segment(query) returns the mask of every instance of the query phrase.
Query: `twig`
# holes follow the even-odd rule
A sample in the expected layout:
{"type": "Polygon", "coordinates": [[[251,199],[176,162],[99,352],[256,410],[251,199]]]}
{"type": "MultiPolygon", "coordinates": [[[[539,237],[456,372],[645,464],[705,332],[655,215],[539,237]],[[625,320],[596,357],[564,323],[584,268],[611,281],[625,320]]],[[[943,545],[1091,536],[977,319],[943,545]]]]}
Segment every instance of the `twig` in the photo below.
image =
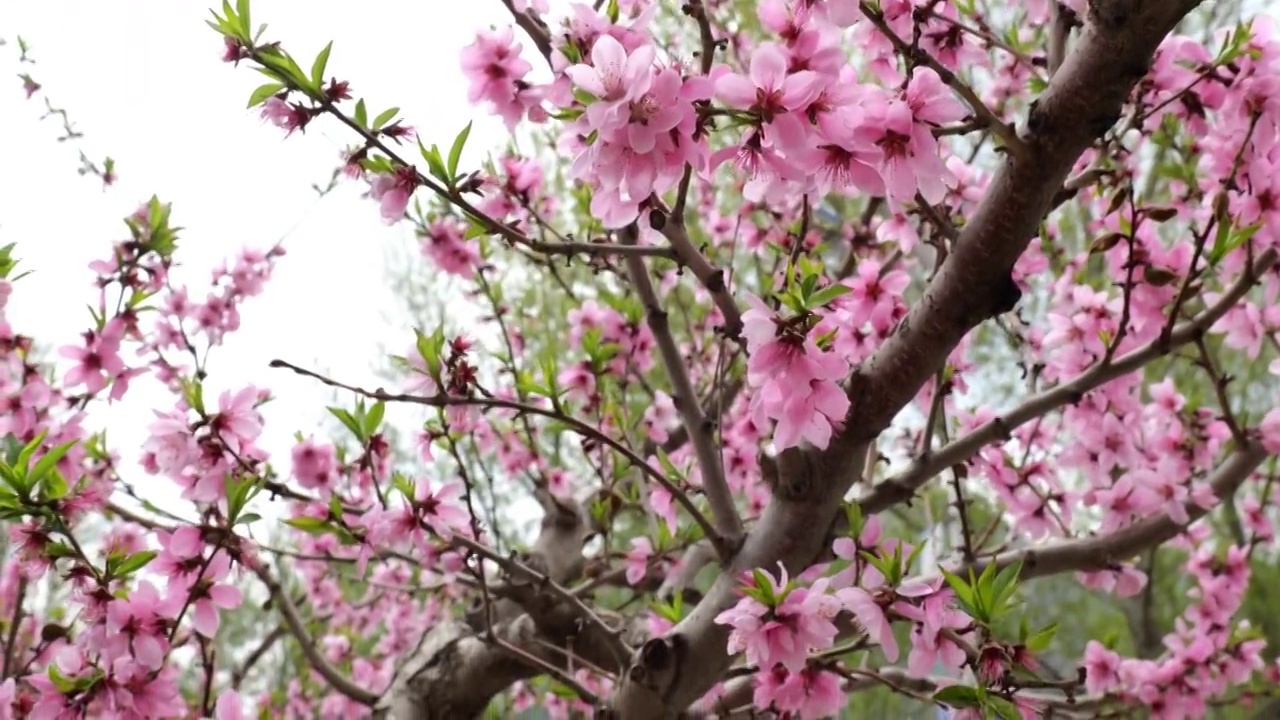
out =
{"type": "Polygon", "coordinates": [[[9,630],[4,652],[3,665],[0,669],[0,679],[7,678],[11,667],[16,659],[18,629],[22,621],[23,606],[27,588],[27,579],[23,576],[19,581],[15,595],[13,612],[10,622],[9,630]]]}
{"type": "Polygon", "coordinates": [[[580,420],[556,411],[524,403],[497,398],[452,396],[441,394],[429,397],[400,393],[388,393],[380,389],[373,391],[339,382],[279,359],[269,362],[269,367],[289,369],[298,374],[313,378],[329,386],[350,391],[367,398],[387,402],[400,402],[435,407],[474,406],[485,408],[505,409],[550,418],[564,423],[583,436],[594,440],[613,449],[670,492],[675,500],[686,510],[709,538],[718,539],[718,532],[682,489],[629,448],[608,435],[580,420]]]}
{"type": "Polygon", "coordinates": [[[255,648],[236,669],[231,675],[230,687],[234,690],[238,690],[250,671],[283,636],[288,632],[284,625],[276,625],[260,642],[255,648]]]}
{"type": "Polygon", "coordinates": [[[599,705],[599,698],[576,681],[572,675],[550,663],[494,635],[492,641],[495,646],[513,655],[522,661],[551,675],[575,692],[581,700],[595,707],[599,705]]]}
{"type": "Polygon", "coordinates": [[[965,437],[955,440],[924,459],[918,459],[906,471],[875,486],[874,491],[860,502],[864,512],[874,513],[910,498],[919,487],[946,468],[965,461],[987,444],[1009,436],[1014,428],[1042,416],[1105,383],[1136,370],[1176,348],[1192,342],[1228,312],[1280,258],[1280,254],[1269,248],[1259,255],[1253,266],[1212,306],[1191,320],[1178,325],[1166,338],[1159,338],[1106,364],[1098,363],[1074,379],[1037,394],[1013,410],[986,423],[965,437]]]}
{"type": "Polygon", "coordinates": [[[723,331],[726,337],[741,344],[741,333],[743,325],[739,308],[728,290],[723,270],[717,268],[694,246],[687,233],[683,218],[672,215],[664,224],[661,231],[671,244],[678,260],[689,268],[709,293],[724,318],[723,331]]]}
{"type": "Polygon", "coordinates": [[[968,511],[968,503],[963,492],[962,479],[959,472],[952,468],[952,483],[955,495],[955,506],[960,520],[963,559],[967,563],[972,563],[976,557],[968,511]]]}
{"type": "Polygon", "coordinates": [[[546,25],[532,8],[519,13],[515,8],[512,0],[501,0],[513,17],[517,24],[527,35],[544,58],[550,63],[552,50],[550,33],[546,25]]]}
{"type": "MultiPolygon", "coordinates": [[[[722,558],[729,557],[741,539],[742,525],[725,478],[714,436],[714,427],[704,414],[662,307],[642,259],[637,256],[625,260],[632,283],[646,311],[648,324],[653,334],[673,389],[676,395],[673,399],[691,439],[702,475],[703,489],[710,503],[714,522],[725,546],[719,548],[722,558]]],[[[637,238],[636,227],[632,225],[621,232],[624,244],[633,244],[637,238]]]]}
{"type": "Polygon", "coordinates": [[[976,116],[985,121],[993,132],[999,136],[1008,150],[1016,155],[1026,152],[1026,145],[1018,136],[1013,127],[1007,123],[986,106],[973,90],[953,73],[930,55],[914,47],[901,38],[890,28],[881,11],[864,2],[859,2],[860,9],[876,28],[889,39],[898,51],[905,56],[923,63],[937,74],[941,80],[965,100],[976,116]]]}
{"type": "Polygon", "coordinates": [[[1247,438],[1231,407],[1229,398],[1227,394],[1227,387],[1231,377],[1220,374],[1216,367],[1205,339],[1201,336],[1196,338],[1195,343],[1199,356],[1197,364],[1205,370],[1209,377],[1220,405],[1222,418],[1237,443],[1247,443],[1247,438]]]}
{"type": "Polygon", "coordinates": [[[294,636],[311,666],[337,691],[359,704],[372,707],[379,699],[378,695],[356,684],[331,664],[317,648],[296,606],[280,584],[264,565],[248,566],[267,587],[276,605],[279,609],[290,632],[294,636]]]}

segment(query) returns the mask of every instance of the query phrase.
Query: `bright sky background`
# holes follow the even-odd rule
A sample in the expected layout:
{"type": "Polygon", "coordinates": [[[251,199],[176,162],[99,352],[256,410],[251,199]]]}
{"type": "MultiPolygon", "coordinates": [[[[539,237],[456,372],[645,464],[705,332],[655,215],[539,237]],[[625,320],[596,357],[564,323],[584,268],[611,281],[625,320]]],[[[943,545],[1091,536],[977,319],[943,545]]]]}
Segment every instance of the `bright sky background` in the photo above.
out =
{"type": "MultiPolygon", "coordinates": [[[[277,356],[305,367],[324,368],[340,379],[374,388],[381,346],[397,353],[412,344],[411,321],[385,287],[387,254],[412,248],[414,240],[408,223],[387,228],[361,185],[349,182],[319,201],[311,184],[324,184],[354,135],[326,118],[290,138],[245,108],[250,92],[266,79],[248,67],[223,64],[221,38],[205,24],[211,2],[149,0],[113,3],[59,0],[0,2],[0,69],[0,123],[4,138],[4,172],[0,174],[0,245],[16,242],[22,268],[36,272],[17,283],[8,314],[16,329],[48,347],[71,343],[91,321],[85,303],[97,301],[89,262],[109,255],[113,242],[128,236],[122,219],[153,194],[174,205],[173,222],[182,227],[177,282],[190,284],[193,298],[203,297],[213,268],[246,246],[267,249],[284,235],[287,252],[264,293],[242,307],[242,327],[212,354],[206,397],[251,383],[271,387],[278,399],[264,408],[268,429],[262,444],[285,473],[294,431],[311,433],[324,417],[329,389],[266,364],[277,356]],[[97,179],[76,175],[78,149],[56,141],[62,130],[55,119],[39,120],[45,109],[40,96],[26,101],[15,72],[30,72],[56,107],[65,108],[84,136],[79,145],[96,162],[108,154],[117,160],[118,183],[104,191],[97,179]],[[27,40],[36,65],[17,64],[16,35],[27,40]]],[[[282,41],[305,68],[329,39],[335,41],[328,68],[369,104],[370,116],[395,105],[426,141],[446,146],[469,119],[477,118],[463,163],[476,162],[507,137],[502,124],[469,108],[457,57],[478,29],[505,19],[500,2],[449,3],[367,0],[358,6],[337,0],[253,0],[253,22],[269,24],[266,38],[282,41]]],[[[131,391],[121,405],[92,408],[91,417],[104,423],[126,469],[135,464],[153,410],[172,407],[167,391],[152,383],[131,391]]],[[[174,509],[181,508],[171,483],[138,473],[131,480],[174,509]]]]}

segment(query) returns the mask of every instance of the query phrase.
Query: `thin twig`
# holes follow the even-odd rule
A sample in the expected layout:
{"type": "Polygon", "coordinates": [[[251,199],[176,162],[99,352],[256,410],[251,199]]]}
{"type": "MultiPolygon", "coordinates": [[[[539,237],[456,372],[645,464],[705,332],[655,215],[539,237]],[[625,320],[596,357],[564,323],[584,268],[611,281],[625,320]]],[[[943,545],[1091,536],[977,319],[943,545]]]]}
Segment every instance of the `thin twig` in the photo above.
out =
{"type": "MultiPolygon", "coordinates": [[[[732,553],[742,535],[741,521],[725,478],[714,436],[714,427],[704,413],[670,328],[667,318],[642,259],[638,257],[628,257],[625,261],[633,285],[646,311],[648,324],[653,334],[675,395],[674,401],[693,445],[701,473],[703,489],[710,503],[714,522],[726,545],[716,549],[732,553]]],[[[632,225],[621,232],[625,244],[635,243],[637,237],[636,227],[632,225]]],[[[722,558],[728,557],[722,551],[722,558]]]]}
{"type": "Polygon", "coordinates": [[[603,432],[580,420],[560,412],[523,403],[498,398],[450,396],[441,394],[433,396],[420,396],[402,393],[389,393],[382,390],[369,390],[340,382],[276,358],[269,363],[269,367],[289,369],[298,374],[310,377],[330,386],[350,391],[367,398],[387,402],[399,402],[436,407],[474,406],[484,408],[505,409],[550,418],[564,423],[583,436],[594,440],[615,450],[645,474],[668,490],[676,501],[688,512],[709,538],[718,538],[717,531],[684,491],[629,448],[603,432]]]}
{"type": "Polygon", "coordinates": [[[1007,123],[986,106],[974,91],[952,72],[927,53],[921,51],[905,41],[890,28],[881,11],[864,2],[859,2],[861,11],[881,33],[885,35],[900,53],[909,58],[921,62],[934,71],[942,81],[964,99],[976,116],[986,122],[992,131],[996,133],[1010,152],[1017,154],[1024,154],[1028,148],[1011,125],[1007,123]]]}
{"type": "Polygon", "coordinates": [[[283,588],[264,565],[251,566],[245,565],[252,570],[267,587],[273,599],[274,604],[278,607],[290,632],[295,638],[310,664],[334,689],[359,704],[372,707],[379,699],[378,695],[356,684],[331,664],[316,646],[296,606],[283,588]]]}

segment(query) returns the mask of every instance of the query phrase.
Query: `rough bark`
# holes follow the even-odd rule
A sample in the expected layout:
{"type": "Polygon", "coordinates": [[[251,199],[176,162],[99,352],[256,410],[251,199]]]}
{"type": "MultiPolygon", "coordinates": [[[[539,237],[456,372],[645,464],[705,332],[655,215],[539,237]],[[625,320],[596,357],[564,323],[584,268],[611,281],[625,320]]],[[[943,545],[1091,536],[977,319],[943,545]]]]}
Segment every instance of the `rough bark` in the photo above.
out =
{"type": "MultiPolygon", "coordinates": [[[[597,617],[586,618],[581,605],[567,601],[563,591],[552,592],[550,584],[561,586],[579,577],[583,567],[582,547],[588,533],[586,517],[580,505],[563,501],[544,493],[539,496],[545,511],[538,538],[528,553],[519,555],[520,564],[508,563],[504,579],[486,584],[487,597],[480,596],[466,619],[449,619],[431,628],[418,647],[403,660],[390,687],[376,706],[375,717],[385,720],[451,720],[478,717],[493,698],[516,682],[542,674],[546,670],[535,661],[558,668],[568,668],[570,657],[581,658],[594,665],[620,672],[627,662],[630,649],[617,634],[600,627],[609,621],[597,617]]],[[[611,618],[613,627],[621,627],[621,619],[611,618]]]]}
{"type": "Polygon", "coordinates": [[[856,372],[850,383],[851,409],[845,429],[826,452],[790,450],[779,458],[779,481],[775,496],[734,559],[693,612],[666,637],[651,640],[639,650],[612,703],[620,718],[658,718],[678,715],[718,681],[733,660],[725,651],[728,629],[714,622],[716,615],[736,602],[740,574],[750,568],[783,565],[792,573],[807,567],[822,551],[844,495],[861,470],[869,446],[942,364],[962,338],[978,324],[1012,307],[1018,294],[1009,273],[1035,233],[1079,155],[1116,122],[1130,90],[1145,74],[1158,43],[1198,3],[1191,0],[1095,0],[1081,36],[1028,117],[1023,137],[1026,151],[1008,156],[989,185],[986,197],[967,222],[948,260],[893,336],[856,372]]]}

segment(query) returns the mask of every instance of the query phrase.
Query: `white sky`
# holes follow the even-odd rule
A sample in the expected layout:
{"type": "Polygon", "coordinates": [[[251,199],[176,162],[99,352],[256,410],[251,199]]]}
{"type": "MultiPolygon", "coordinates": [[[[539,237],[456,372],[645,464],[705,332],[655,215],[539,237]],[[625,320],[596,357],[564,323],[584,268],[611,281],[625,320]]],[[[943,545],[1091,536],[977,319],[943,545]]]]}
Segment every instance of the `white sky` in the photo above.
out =
{"type": "MultiPolygon", "coordinates": [[[[36,272],[17,283],[9,317],[17,329],[49,347],[70,343],[91,322],[85,304],[97,301],[88,262],[108,256],[113,242],[127,235],[122,219],[153,194],[174,205],[174,222],[182,227],[177,281],[191,284],[194,297],[202,297],[212,268],[247,245],[266,249],[287,232],[286,255],[263,294],[242,307],[242,327],[212,354],[206,395],[251,383],[272,387],[278,399],[264,409],[268,427],[262,444],[285,473],[294,431],[312,432],[324,416],[328,389],[285,371],[266,368],[276,356],[309,367],[324,367],[342,380],[373,387],[380,345],[399,351],[413,342],[408,319],[386,320],[401,308],[384,288],[387,252],[413,243],[410,225],[387,228],[361,187],[348,183],[318,202],[311,183],[324,183],[353,136],[326,118],[288,139],[245,107],[249,93],[266,79],[245,65],[237,69],[221,62],[222,39],[205,24],[211,2],[142,0],[120,3],[58,0],[24,3],[3,0],[0,4],[0,35],[11,43],[0,50],[0,129],[3,133],[4,166],[0,176],[0,245],[16,241],[22,269],[36,272]],[[16,72],[30,72],[56,107],[66,108],[84,137],[79,144],[93,160],[115,157],[120,181],[104,192],[97,179],[77,176],[77,149],[56,141],[61,129],[54,119],[39,121],[45,107],[39,96],[27,102],[16,72]],[[36,65],[17,65],[16,35],[28,41],[36,65]]],[[[463,163],[476,162],[507,135],[501,123],[468,108],[457,55],[478,29],[505,19],[499,2],[452,3],[369,0],[357,4],[335,0],[253,0],[254,23],[269,23],[267,38],[282,41],[305,68],[329,39],[335,41],[328,68],[368,102],[371,115],[395,105],[428,143],[448,144],[469,119],[477,118],[463,163]]],[[[137,459],[153,409],[172,406],[164,390],[153,384],[132,390],[121,406],[93,408],[91,416],[110,426],[109,439],[128,469],[137,459]]],[[[130,480],[171,500],[176,497],[169,481],[138,474],[130,480]]]]}

